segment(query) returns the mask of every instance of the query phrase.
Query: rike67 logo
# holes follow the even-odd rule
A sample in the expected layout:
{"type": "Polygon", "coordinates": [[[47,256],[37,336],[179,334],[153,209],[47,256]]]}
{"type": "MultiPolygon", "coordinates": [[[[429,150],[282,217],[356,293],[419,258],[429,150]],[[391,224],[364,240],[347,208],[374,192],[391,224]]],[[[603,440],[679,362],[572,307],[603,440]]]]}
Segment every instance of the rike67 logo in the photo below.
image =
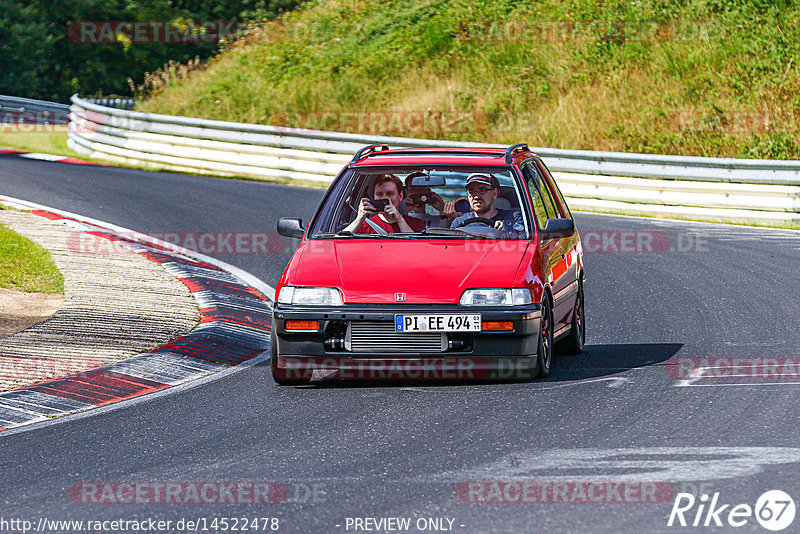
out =
{"type": "Polygon", "coordinates": [[[745,503],[735,505],[723,503],[720,499],[720,493],[716,492],[710,498],[708,494],[702,494],[699,499],[690,493],[677,493],[668,521],[667,526],[720,527],[741,527],[747,525],[754,517],[763,528],[772,531],[780,531],[785,529],[793,523],[796,511],[795,504],[791,496],[780,490],[769,490],[762,494],[756,501],[755,506],[745,503]]]}

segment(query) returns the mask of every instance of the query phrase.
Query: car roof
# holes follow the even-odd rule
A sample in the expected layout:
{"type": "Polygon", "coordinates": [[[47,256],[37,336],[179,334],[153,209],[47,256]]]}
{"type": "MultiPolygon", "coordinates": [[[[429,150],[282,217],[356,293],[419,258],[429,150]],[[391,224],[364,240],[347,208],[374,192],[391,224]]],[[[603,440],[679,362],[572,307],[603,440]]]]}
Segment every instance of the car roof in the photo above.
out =
{"type": "MultiPolygon", "coordinates": [[[[434,164],[439,165],[451,165],[508,166],[505,158],[507,151],[501,148],[430,148],[388,149],[371,151],[361,156],[357,154],[350,166],[380,166],[389,165],[393,166],[434,164]]],[[[513,153],[514,161],[518,162],[532,157],[539,158],[528,150],[519,150],[513,153]]]]}

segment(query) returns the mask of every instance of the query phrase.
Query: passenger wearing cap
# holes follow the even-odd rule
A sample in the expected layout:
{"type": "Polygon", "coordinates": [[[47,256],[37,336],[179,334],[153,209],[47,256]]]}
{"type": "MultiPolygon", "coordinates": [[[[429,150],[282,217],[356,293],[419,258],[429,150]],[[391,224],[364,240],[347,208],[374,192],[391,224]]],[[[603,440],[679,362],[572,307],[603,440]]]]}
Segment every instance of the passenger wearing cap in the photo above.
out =
{"type": "MultiPolygon", "coordinates": [[[[468,224],[467,220],[478,217],[488,219],[494,223],[493,228],[502,231],[507,235],[517,235],[525,230],[520,211],[497,209],[495,203],[500,191],[499,181],[495,176],[483,173],[473,173],[467,178],[466,187],[468,199],[471,211],[455,218],[450,225],[454,229],[468,224]]],[[[444,212],[449,215],[455,213],[455,201],[450,201],[445,204],[444,212]]]]}

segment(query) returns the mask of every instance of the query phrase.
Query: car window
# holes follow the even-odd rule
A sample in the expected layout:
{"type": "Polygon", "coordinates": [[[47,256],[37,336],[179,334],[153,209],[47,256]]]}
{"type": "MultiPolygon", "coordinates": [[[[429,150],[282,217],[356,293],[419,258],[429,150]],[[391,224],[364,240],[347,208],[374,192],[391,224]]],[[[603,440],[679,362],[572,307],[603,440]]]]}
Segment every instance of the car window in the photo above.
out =
{"type": "MultiPolygon", "coordinates": [[[[456,218],[473,212],[470,206],[466,192],[466,179],[473,173],[487,173],[498,180],[497,197],[493,199],[494,207],[504,219],[505,233],[489,237],[507,239],[529,239],[530,231],[529,213],[524,209],[522,185],[509,166],[498,167],[476,166],[412,166],[404,167],[377,166],[351,168],[341,176],[321,207],[309,233],[311,237],[353,233],[371,233],[356,221],[360,204],[365,197],[371,203],[376,197],[375,184],[388,175],[395,178],[402,187],[402,200],[395,206],[412,228],[412,232],[388,228],[390,233],[402,234],[407,237],[413,237],[433,228],[450,230],[453,219],[446,216],[443,204],[449,201],[459,201],[459,210],[456,218]],[[431,185],[427,186],[412,183],[415,177],[425,177],[431,185]]],[[[388,223],[372,220],[377,215],[371,215],[366,219],[387,227],[388,223]]],[[[469,223],[470,232],[474,233],[480,223],[469,223]]]]}
{"type": "Polygon", "coordinates": [[[549,189],[545,183],[538,170],[535,166],[531,165],[531,169],[535,170],[539,182],[542,196],[549,218],[559,218],[561,215],[554,202],[549,189]]]}
{"type": "Polygon", "coordinates": [[[543,162],[539,161],[541,168],[544,172],[544,175],[549,187],[551,194],[556,198],[558,205],[559,203],[561,217],[572,219],[571,213],[565,200],[559,188],[552,175],[543,162]]]}
{"type": "Polygon", "coordinates": [[[352,217],[346,202],[340,202],[335,200],[343,197],[347,192],[358,188],[354,184],[353,175],[336,181],[324,198],[311,222],[312,228],[328,228],[335,227],[339,225],[338,221],[348,220],[352,217]]]}
{"type": "Polygon", "coordinates": [[[556,213],[554,207],[540,176],[539,172],[528,164],[524,164],[522,169],[527,183],[533,207],[534,212],[539,228],[544,228],[547,219],[554,218],[556,213]]]}

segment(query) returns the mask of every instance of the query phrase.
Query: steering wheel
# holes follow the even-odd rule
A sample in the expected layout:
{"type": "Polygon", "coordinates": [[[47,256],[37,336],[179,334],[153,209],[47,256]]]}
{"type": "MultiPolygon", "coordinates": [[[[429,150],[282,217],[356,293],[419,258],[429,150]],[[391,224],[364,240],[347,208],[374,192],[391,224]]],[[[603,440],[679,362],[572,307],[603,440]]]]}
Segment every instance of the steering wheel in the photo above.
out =
{"type": "Polygon", "coordinates": [[[470,224],[477,223],[482,224],[492,228],[494,228],[495,222],[490,219],[482,217],[474,217],[461,221],[457,227],[457,229],[470,224]]]}

